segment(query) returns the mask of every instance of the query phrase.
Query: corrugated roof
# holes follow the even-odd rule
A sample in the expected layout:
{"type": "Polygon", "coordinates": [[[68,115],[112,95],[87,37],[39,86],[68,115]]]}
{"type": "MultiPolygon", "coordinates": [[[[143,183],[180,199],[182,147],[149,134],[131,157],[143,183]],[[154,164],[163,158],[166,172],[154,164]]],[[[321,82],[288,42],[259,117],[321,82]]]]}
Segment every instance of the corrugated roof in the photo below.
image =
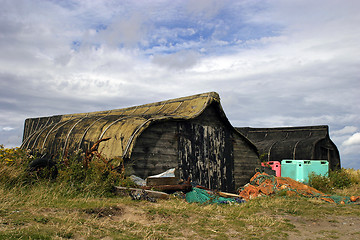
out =
{"type": "Polygon", "coordinates": [[[194,118],[198,116],[204,111],[206,107],[215,102],[220,111],[220,115],[225,119],[226,123],[230,125],[220,105],[220,98],[218,94],[214,92],[201,94],[159,102],[121,109],[87,113],[71,114],[37,118],[26,119],[25,124],[23,142],[21,147],[25,149],[31,149],[43,152],[49,152],[55,154],[60,153],[65,154],[67,150],[87,149],[98,140],[104,138],[111,137],[110,140],[101,143],[101,150],[105,157],[111,158],[119,156],[125,158],[130,157],[136,139],[152,122],[173,119],[185,120],[194,118]]]}

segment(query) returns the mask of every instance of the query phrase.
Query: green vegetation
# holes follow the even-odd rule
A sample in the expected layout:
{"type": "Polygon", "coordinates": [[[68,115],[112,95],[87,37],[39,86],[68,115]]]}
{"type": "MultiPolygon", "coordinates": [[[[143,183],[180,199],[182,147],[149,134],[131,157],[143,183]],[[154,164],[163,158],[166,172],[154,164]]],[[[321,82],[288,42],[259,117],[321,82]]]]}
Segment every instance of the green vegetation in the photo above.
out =
{"type": "Polygon", "coordinates": [[[39,160],[39,157],[34,156],[18,148],[8,149],[0,145],[0,183],[6,188],[23,187],[27,188],[36,185],[43,185],[55,187],[61,187],[66,189],[66,193],[74,192],[75,193],[85,193],[93,195],[102,196],[111,195],[112,190],[114,185],[130,186],[134,184],[124,177],[124,171],[118,171],[114,169],[105,161],[100,156],[93,156],[90,161],[85,162],[85,155],[80,152],[66,158],[55,161],[57,165],[32,169],[29,167],[31,162],[39,160]]]}
{"type": "MultiPolygon", "coordinates": [[[[352,187],[360,184],[360,170],[346,169],[343,168],[335,171],[330,171],[328,177],[320,175],[317,175],[312,173],[309,177],[309,185],[325,193],[332,194],[340,192],[343,190],[348,189],[352,187]]],[[[359,195],[360,193],[353,193],[359,195]]]]}
{"type": "MultiPolygon", "coordinates": [[[[336,205],[318,200],[299,197],[275,196],[257,198],[243,204],[221,205],[211,205],[189,204],[183,199],[173,196],[168,200],[159,200],[155,203],[146,201],[134,201],[128,196],[116,196],[111,190],[114,185],[130,186],[131,182],[126,179],[123,172],[115,171],[102,160],[94,157],[85,168],[83,161],[83,155],[79,154],[68,158],[66,162],[57,165],[58,174],[55,180],[46,172],[53,169],[45,169],[33,172],[29,171],[28,164],[36,158],[19,149],[7,149],[0,146],[0,239],[286,239],[290,236],[297,236],[302,233],[302,226],[308,231],[313,231],[320,236],[335,238],[343,237],[342,228],[316,230],[314,223],[324,222],[328,224],[343,226],[347,218],[355,222],[360,220],[360,210],[359,205],[336,205]],[[308,224],[312,226],[309,230],[308,224]]],[[[344,194],[346,190],[353,191],[349,195],[360,195],[359,176],[355,174],[350,176],[351,186],[340,189],[344,194]]],[[[350,239],[356,239],[360,237],[360,232],[351,230],[346,233],[350,239]]]]}

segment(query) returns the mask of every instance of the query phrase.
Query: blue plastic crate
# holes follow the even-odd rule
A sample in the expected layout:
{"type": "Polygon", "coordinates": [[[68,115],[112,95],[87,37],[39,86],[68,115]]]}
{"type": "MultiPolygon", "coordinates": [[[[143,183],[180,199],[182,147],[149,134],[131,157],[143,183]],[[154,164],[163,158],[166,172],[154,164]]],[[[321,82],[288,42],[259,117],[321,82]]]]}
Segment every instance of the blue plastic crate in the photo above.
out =
{"type": "Polygon", "coordinates": [[[312,173],[312,172],[318,175],[320,175],[328,177],[329,171],[329,162],[326,160],[311,160],[310,163],[310,165],[308,165],[307,174],[308,175],[312,173]]]}
{"type": "Polygon", "coordinates": [[[291,160],[285,159],[281,161],[281,176],[284,177],[289,177],[297,181],[307,183],[309,179],[309,174],[314,173],[318,175],[328,176],[328,161],[324,160],[291,160]]]}

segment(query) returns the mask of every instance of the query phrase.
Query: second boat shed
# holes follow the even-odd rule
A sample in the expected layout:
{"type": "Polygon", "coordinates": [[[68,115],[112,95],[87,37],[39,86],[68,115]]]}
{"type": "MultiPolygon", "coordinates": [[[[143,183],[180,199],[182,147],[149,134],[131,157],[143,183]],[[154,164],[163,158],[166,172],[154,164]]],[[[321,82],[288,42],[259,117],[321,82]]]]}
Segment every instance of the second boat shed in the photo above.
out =
{"type": "Polygon", "coordinates": [[[284,159],[303,160],[327,160],[329,163],[329,168],[332,170],[341,169],[339,152],[336,146],[329,137],[329,129],[327,125],[320,125],[318,126],[288,127],[274,128],[251,128],[247,127],[241,128],[235,128],[254,143],[258,149],[261,156],[265,156],[266,161],[280,161],[284,159]]]}
{"type": "MultiPolygon", "coordinates": [[[[110,140],[99,143],[99,152],[108,159],[123,158],[128,176],[134,174],[140,177],[145,178],[150,175],[158,174],[171,168],[178,167],[181,178],[186,179],[190,177],[192,181],[211,189],[233,192],[239,187],[247,183],[260,165],[256,147],[230,124],[221,106],[218,94],[213,92],[192,96],[116,110],[78,114],[63,115],[26,119],[24,129],[22,148],[54,155],[74,152],[79,149],[84,151],[89,150],[96,141],[106,138],[110,138],[110,140]]],[[[116,168],[117,161],[112,162],[116,168]]]]}

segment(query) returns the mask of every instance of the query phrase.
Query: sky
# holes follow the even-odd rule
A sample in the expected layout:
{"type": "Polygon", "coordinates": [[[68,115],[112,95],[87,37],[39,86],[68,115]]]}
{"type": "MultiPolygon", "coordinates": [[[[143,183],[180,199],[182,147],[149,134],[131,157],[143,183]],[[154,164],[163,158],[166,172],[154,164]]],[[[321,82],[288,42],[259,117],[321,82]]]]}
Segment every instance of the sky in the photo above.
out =
{"type": "Polygon", "coordinates": [[[273,127],[329,125],[330,137],[339,149],[342,167],[360,169],[360,13],[360,1],[356,0],[238,0],[145,0],[62,0],[0,0],[0,143],[7,147],[17,147],[21,145],[25,118],[116,109],[212,91],[219,93],[224,111],[234,127],[273,127]]]}

